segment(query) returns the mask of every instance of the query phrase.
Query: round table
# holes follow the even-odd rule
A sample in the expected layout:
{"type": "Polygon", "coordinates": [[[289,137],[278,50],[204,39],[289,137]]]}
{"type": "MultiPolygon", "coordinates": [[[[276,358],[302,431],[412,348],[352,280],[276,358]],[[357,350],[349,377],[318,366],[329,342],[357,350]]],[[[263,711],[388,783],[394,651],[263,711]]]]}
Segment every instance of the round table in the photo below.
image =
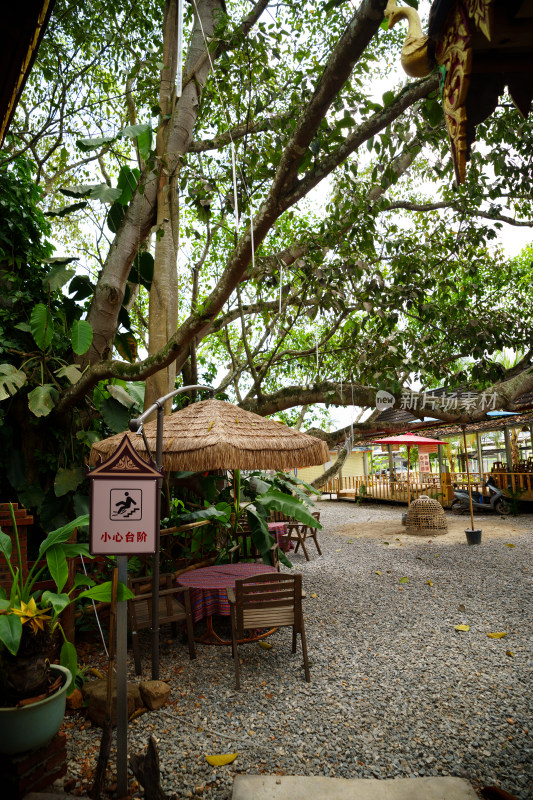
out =
{"type": "MultiPolygon", "coordinates": [[[[218,564],[183,573],[177,577],[178,585],[189,586],[192,616],[195,623],[205,617],[207,625],[206,633],[195,639],[200,642],[214,644],[231,644],[231,640],[220,637],[213,628],[213,615],[230,616],[230,607],[226,588],[235,588],[236,580],[267,572],[277,572],[274,567],[259,563],[218,564]]],[[[262,633],[252,632],[252,636],[242,641],[254,641],[265,637],[273,631],[269,630],[262,633]]]]}

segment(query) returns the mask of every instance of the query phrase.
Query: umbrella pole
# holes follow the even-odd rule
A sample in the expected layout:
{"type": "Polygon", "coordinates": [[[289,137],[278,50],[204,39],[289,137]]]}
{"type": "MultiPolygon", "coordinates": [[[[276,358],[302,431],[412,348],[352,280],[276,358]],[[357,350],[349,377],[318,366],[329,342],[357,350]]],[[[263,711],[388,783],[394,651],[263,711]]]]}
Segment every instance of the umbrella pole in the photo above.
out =
{"type": "Polygon", "coordinates": [[[407,502],[408,508],[410,505],[410,450],[410,445],[407,445],[407,502]]]}
{"type": "Polygon", "coordinates": [[[462,425],[463,436],[465,457],[465,462],[467,475],[468,487],[469,500],[471,523],[471,529],[473,532],[474,528],[473,506],[472,499],[472,492],[471,488],[469,468],[468,461],[467,444],[466,437],[466,426],[462,425]]]}

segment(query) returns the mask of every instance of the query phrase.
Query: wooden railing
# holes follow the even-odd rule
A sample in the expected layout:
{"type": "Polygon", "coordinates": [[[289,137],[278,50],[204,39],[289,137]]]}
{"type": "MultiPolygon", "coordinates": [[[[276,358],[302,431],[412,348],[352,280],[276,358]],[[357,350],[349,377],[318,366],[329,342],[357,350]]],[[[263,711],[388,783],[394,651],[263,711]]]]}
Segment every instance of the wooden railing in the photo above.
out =
{"type": "MultiPolygon", "coordinates": [[[[322,492],[336,495],[342,497],[383,500],[407,503],[407,483],[406,476],[404,472],[399,478],[391,480],[388,476],[366,476],[362,475],[343,477],[341,486],[340,478],[335,478],[323,487],[322,492]]],[[[468,478],[466,472],[446,473],[428,473],[410,472],[409,481],[412,499],[424,494],[438,500],[443,506],[450,506],[454,496],[454,484],[461,490],[468,491],[468,478]]],[[[470,473],[470,484],[473,491],[479,491],[486,495],[490,492],[484,485],[490,476],[498,487],[509,496],[515,496],[518,500],[533,501],[533,473],[504,472],[482,473],[470,473]]]]}

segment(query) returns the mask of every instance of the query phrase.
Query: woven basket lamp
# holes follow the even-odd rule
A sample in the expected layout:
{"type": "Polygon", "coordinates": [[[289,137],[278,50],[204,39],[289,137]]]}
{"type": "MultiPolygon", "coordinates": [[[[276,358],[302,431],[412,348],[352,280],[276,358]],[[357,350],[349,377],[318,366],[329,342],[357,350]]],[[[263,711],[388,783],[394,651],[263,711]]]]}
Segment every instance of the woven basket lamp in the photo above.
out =
{"type": "Polygon", "coordinates": [[[434,536],[446,533],[448,528],[446,516],[442,506],[439,502],[425,495],[421,495],[418,499],[414,500],[409,507],[406,516],[406,533],[413,535],[430,535],[434,536]]]}

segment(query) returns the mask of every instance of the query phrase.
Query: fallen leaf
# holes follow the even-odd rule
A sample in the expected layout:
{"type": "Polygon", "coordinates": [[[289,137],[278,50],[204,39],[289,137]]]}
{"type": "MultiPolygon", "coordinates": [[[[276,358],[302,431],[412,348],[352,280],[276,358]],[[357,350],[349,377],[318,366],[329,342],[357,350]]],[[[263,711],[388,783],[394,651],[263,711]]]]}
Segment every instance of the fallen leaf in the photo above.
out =
{"type": "Polygon", "coordinates": [[[510,543],[506,543],[505,546],[510,548],[514,548],[515,546],[514,544],[510,543]]]}
{"type": "Polygon", "coordinates": [[[456,630],[454,631],[466,632],[470,630],[470,626],[466,625],[456,625],[454,629],[456,630]]]}
{"type": "Polygon", "coordinates": [[[248,731],[248,735],[251,736],[255,736],[255,731],[251,729],[251,730],[248,731]]]}
{"type": "Polygon", "coordinates": [[[376,575],[380,575],[381,576],[383,574],[381,570],[376,570],[375,573],[376,575]]]}
{"type": "Polygon", "coordinates": [[[499,639],[504,638],[507,634],[507,632],[494,632],[492,633],[487,633],[487,637],[491,638],[492,639],[499,639]]]}
{"type": "Polygon", "coordinates": [[[441,555],[437,553],[438,554],[434,554],[434,557],[438,557],[441,555]]]}
{"type": "Polygon", "coordinates": [[[353,543],[353,540],[348,540],[347,539],[348,543],[353,543]]]}
{"type": "Polygon", "coordinates": [[[507,720],[506,721],[510,724],[514,724],[515,722],[513,718],[509,717],[505,719],[507,720]]]}
{"type": "Polygon", "coordinates": [[[208,755],[205,756],[206,761],[212,766],[222,766],[233,762],[236,758],[239,753],[228,753],[230,754],[208,755]]]}
{"type": "Polygon", "coordinates": [[[268,642],[262,640],[260,641],[259,642],[259,646],[263,649],[268,650],[272,649],[272,644],[268,642]]]}
{"type": "Polygon", "coordinates": [[[464,604],[460,604],[458,607],[458,609],[459,611],[464,613],[466,610],[466,606],[465,608],[464,604]]]}
{"type": "Polygon", "coordinates": [[[407,577],[402,577],[399,582],[402,584],[410,583],[409,582],[409,578],[407,577]]]}
{"type": "Polygon", "coordinates": [[[341,552],[341,549],[339,548],[334,550],[336,551],[334,552],[341,552]]]}
{"type": "Polygon", "coordinates": [[[433,582],[429,579],[428,578],[427,583],[429,586],[433,586],[433,582]]]}
{"type": "Polygon", "coordinates": [[[316,598],[318,596],[317,593],[314,593],[309,596],[312,598],[316,598]]]}
{"type": "Polygon", "coordinates": [[[396,536],[396,541],[400,541],[401,540],[397,537],[396,536]]]}
{"type": "Polygon", "coordinates": [[[384,541],[383,544],[385,545],[389,545],[389,542],[388,541],[384,541]]]}
{"type": "Polygon", "coordinates": [[[510,657],[514,657],[514,652],[510,650],[506,650],[505,653],[506,655],[510,657]]]}

